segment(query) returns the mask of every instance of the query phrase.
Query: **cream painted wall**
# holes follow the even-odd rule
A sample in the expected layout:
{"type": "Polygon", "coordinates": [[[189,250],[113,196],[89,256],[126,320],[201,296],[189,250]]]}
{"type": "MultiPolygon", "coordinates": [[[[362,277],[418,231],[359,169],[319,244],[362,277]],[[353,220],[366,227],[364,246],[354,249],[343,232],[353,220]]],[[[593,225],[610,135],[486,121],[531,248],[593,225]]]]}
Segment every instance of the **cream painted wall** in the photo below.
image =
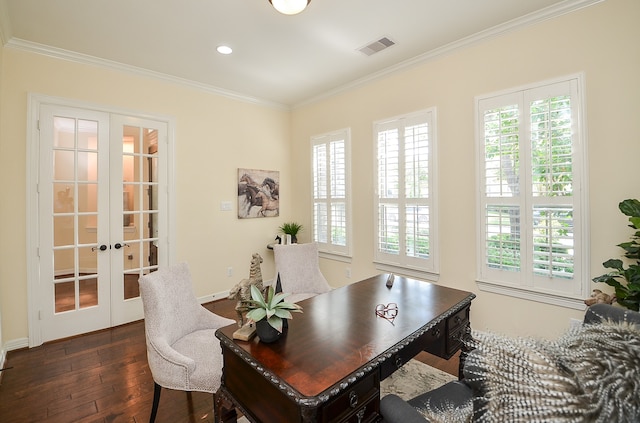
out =
{"type": "MultiPolygon", "coordinates": [[[[588,273],[593,277],[605,272],[600,263],[611,257],[619,257],[620,251],[615,245],[628,239],[630,234],[616,204],[623,199],[640,197],[637,181],[638,158],[640,154],[640,103],[636,100],[640,92],[640,25],[640,3],[636,0],[609,0],[581,11],[487,40],[341,94],[293,110],[292,147],[296,192],[307,193],[310,183],[310,136],[345,127],[351,127],[353,163],[354,250],[351,264],[323,260],[323,271],[334,285],[344,284],[378,273],[373,264],[373,148],[372,121],[435,106],[438,114],[438,134],[440,238],[440,284],[475,292],[477,296],[472,305],[472,326],[477,329],[487,329],[513,334],[555,337],[568,327],[570,318],[582,318],[584,312],[479,291],[475,283],[476,246],[475,191],[474,96],[580,72],[585,73],[590,187],[591,266],[588,273]],[[353,271],[351,281],[344,276],[347,266],[353,271]]],[[[308,213],[299,218],[309,226],[311,218],[308,213]]],[[[310,204],[312,198],[307,194],[299,201],[310,204]]]]}
{"type": "Polygon", "coordinates": [[[266,279],[273,276],[272,253],[265,248],[273,239],[279,225],[289,218],[293,204],[292,200],[291,173],[288,165],[290,153],[290,111],[243,102],[162,81],[55,59],[4,47],[1,79],[0,114],[0,179],[2,183],[2,198],[0,206],[0,309],[2,313],[2,339],[4,343],[28,337],[26,262],[26,161],[27,95],[31,92],[175,118],[176,228],[175,260],[189,262],[193,275],[196,294],[202,296],[223,292],[248,276],[251,254],[258,251],[265,260],[261,268],[266,279]],[[240,220],[236,218],[237,188],[237,171],[238,167],[279,170],[282,190],[281,214],[278,218],[250,219],[240,220]],[[232,201],[233,212],[220,212],[220,201],[232,201]],[[227,267],[234,268],[234,277],[227,277],[227,267]]]}

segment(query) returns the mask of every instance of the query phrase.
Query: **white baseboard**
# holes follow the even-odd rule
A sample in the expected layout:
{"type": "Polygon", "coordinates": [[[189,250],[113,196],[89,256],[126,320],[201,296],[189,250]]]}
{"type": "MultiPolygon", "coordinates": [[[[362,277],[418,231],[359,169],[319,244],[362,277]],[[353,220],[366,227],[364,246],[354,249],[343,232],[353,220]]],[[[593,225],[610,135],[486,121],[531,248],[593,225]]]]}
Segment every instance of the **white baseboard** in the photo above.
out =
{"type": "MultiPolygon", "coordinates": [[[[20,338],[18,339],[12,340],[5,343],[3,347],[0,351],[0,368],[3,368],[6,358],[6,353],[10,351],[29,347],[29,342],[28,338],[20,338]]],[[[226,299],[229,294],[229,290],[220,292],[208,295],[198,298],[199,302],[202,304],[221,299],[226,299]]]]}
{"type": "MultiPolygon", "coordinates": [[[[3,348],[0,351],[0,369],[5,368],[7,364],[6,362],[7,354],[10,351],[28,347],[28,338],[21,338],[19,339],[10,341],[4,344],[3,348]]],[[[0,384],[2,380],[2,376],[4,372],[0,372],[0,384]]]]}
{"type": "MultiPolygon", "coordinates": [[[[6,350],[3,348],[4,349],[0,350],[0,369],[1,369],[5,368],[6,364],[6,350]]],[[[1,385],[4,372],[2,371],[0,371],[0,385],[1,385]]]]}
{"type": "Polygon", "coordinates": [[[13,340],[9,341],[4,344],[4,349],[3,351],[7,352],[23,348],[27,348],[29,347],[29,343],[28,338],[20,338],[13,340]]]}
{"type": "Polygon", "coordinates": [[[229,294],[229,290],[228,290],[220,292],[204,296],[197,298],[201,305],[209,302],[227,298],[229,294]]]}
{"type": "MultiPolygon", "coordinates": [[[[228,298],[228,297],[230,290],[220,292],[200,297],[198,299],[201,304],[207,303],[209,302],[228,298]]],[[[275,282],[272,278],[268,280],[263,280],[264,287],[270,285],[275,282]]]]}

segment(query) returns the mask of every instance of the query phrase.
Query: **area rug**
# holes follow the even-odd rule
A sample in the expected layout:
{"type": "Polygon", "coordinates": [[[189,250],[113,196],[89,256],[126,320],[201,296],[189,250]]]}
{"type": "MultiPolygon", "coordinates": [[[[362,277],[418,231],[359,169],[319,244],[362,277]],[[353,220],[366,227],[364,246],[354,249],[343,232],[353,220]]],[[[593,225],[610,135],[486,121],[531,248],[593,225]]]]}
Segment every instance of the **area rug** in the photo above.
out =
{"type": "Polygon", "coordinates": [[[406,400],[410,399],[422,393],[424,393],[457,379],[457,377],[425,364],[413,358],[398,370],[381,382],[381,398],[388,394],[393,393],[406,400]]]}
{"type": "MultiPolygon", "coordinates": [[[[381,398],[388,394],[393,393],[406,400],[410,399],[420,394],[432,390],[458,378],[414,359],[413,358],[398,370],[381,382],[381,398]]],[[[243,416],[238,419],[238,423],[249,423],[246,418],[243,416]]]]}

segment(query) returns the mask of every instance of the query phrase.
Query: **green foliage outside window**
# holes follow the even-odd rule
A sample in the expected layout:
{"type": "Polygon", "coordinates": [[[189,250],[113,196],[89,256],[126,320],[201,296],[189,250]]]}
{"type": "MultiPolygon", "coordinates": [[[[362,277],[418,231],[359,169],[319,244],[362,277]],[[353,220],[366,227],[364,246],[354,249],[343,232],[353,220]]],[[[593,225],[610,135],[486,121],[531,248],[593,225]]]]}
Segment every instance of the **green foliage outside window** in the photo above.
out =
{"type": "Polygon", "coordinates": [[[333,244],[338,245],[345,246],[346,244],[346,232],[345,228],[341,227],[333,227],[331,231],[331,239],[333,244]]]}
{"type": "MultiPolygon", "coordinates": [[[[520,143],[521,123],[517,104],[487,111],[484,116],[485,122],[485,141],[484,150],[486,169],[486,197],[513,199],[516,205],[521,194],[521,170],[528,168],[531,176],[531,188],[534,198],[571,197],[573,188],[572,137],[572,123],[570,96],[558,96],[531,102],[529,109],[530,132],[529,136],[531,160],[530,165],[525,167],[520,164],[520,143]]],[[[563,209],[549,205],[532,208],[532,226],[527,232],[532,238],[534,249],[532,253],[534,273],[570,279],[573,275],[573,212],[571,207],[563,209]]],[[[487,232],[487,266],[508,270],[520,270],[521,265],[520,246],[521,217],[517,206],[493,206],[487,209],[487,223],[493,231],[487,232]]]]}

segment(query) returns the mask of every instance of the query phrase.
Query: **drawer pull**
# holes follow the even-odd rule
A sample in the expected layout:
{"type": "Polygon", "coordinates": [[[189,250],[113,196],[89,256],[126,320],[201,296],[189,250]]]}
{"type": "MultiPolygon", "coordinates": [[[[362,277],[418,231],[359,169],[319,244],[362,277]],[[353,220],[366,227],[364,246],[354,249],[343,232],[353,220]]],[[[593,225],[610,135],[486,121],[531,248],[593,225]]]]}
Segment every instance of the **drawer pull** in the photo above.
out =
{"type": "Polygon", "coordinates": [[[398,370],[399,369],[401,368],[403,364],[402,359],[400,356],[396,356],[395,360],[395,364],[398,370]]]}
{"type": "Polygon", "coordinates": [[[357,412],[358,423],[361,423],[363,421],[365,414],[366,408],[363,408],[357,412]]]}
{"type": "Polygon", "coordinates": [[[456,315],[454,319],[456,325],[461,324],[459,323],[463,320],[462,319],[459,315],[456,315]]]}
{"type": "Polygon", "coordinates": [[[351,391],[349,394],[349,401],[350,407],[354,408],[357,406],[358,402],[358,396],[356,392],[355,391],[351,391]]]}

